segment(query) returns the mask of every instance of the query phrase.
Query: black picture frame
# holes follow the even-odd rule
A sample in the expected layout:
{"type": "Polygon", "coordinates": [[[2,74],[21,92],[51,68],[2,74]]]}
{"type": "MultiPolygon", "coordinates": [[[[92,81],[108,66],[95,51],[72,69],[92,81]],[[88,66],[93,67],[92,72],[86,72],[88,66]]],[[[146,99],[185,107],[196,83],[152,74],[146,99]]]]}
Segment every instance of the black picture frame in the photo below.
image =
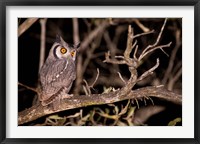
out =
{"type": "Polygon", "coordinates": [[[19,144],[28,143],[87,143],[125,143],[123,144],[130,143],[169,143],[173,144],[177,143],[198,144],[200,143],[200,135],[199,133],[200,127],[199,123],[200,119],[200,108],[199,89],[198,87],[200,79],[198,75],[200,71],[199,63],[200,61],[200,57],[199,59],[200,52],[199,48],[200,44],[199,40],[200,34],[200,27],[199,29],[200,21],[200,0],[122,0],[124,1],[118,0],[94,0],[96,1],[90,0],[55,0],[57,1],[51,0],[28,0],[30,1],[24,0],[1,0],[0,3],[0,46],[1,44],[0,51],[0,71],[1,69],[0,76],[0,142],[3,143],[21,143],[19,144]],[[194,117],[195,115],[194,123],[195,125],[194,138],[163,138],[155,138],[149,139],[151,138],[143,139],[139,138],[135,139],[99,139],[101,138],[95,139],[45,139],[29,139],[23,138],[19,139],[13,138],[7,138],[6,135],[6,7],[9,6],[64,6],[62,5],[71,6],[132,6],[190,6],[194,6],[195,11],[194,15],[195,21],[195,58],[194,56],[195,62],[195,93],[195,103],[194,108],[195,112],[194,117]]]}

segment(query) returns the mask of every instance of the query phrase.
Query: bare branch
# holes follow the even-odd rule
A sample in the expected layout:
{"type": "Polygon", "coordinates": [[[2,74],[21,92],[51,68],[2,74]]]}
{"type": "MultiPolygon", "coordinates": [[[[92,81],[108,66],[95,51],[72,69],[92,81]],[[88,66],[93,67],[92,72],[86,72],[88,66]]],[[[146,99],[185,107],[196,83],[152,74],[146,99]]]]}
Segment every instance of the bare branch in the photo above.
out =
{"type": "Polygon", "coordinates": [[[134,33],[133,32],[133,27],[132,29],[131,25],[129,25],[128,30],[127,42],[127,46],[125,51],[124,54],[125,59],[129,59],[130,58],[130,54],[133,48],[132,45],[133,41],[133,37],[134,33]]]}
{"type": "Polygon", "coordinates": [[[159,65],[159,59],[157,57],[157,62],[155,66],[154,66],[150,69],[142,74],[137,80],[137,82],[141,81],[142,80],[148,76],[148,75],[152,74],[152,73],[159,65]]]}
{"type": "Polygon", "coordinates": [[[122,60],[110,59],[110,53],[109,50],[106,54],[105,52],[105,60],[102,62],[105,62],[115,64],[124,64],[128,63],[124,60],[122,60]]]}
{"type": "Polygon", "coordinates": [[[181,35],[180,30],[177,30],[175,34],[176,42],[176,44],[171,53],[171,55],[167,70],[166,71],[164,77],[162,81],[163,84],[166,84],[167,81],[170,75],[170,74],[172,71],[174,65],[174,61],[176,57],[176,55],[178,51],[178,49],[179,49],[181,44],[180,35],[180,33],[181,35]]]}
{"type": "Polygon", "coordinates": [[[77,71],[75,84],[76,88],[74,91],[75,94],[78,94],[79,93],[79,89],[83,79],[82,71],[82,67],[83,61],[82,55],[78,55],[77,58],[77,62],[76,71],[77,71]]]}
{"type": "Polygon", "coordinates": [[[84,78],[83,82],[84,80],[85,86],[83,86],[84,90],[86,95],[90,95],[91,93],[90,87],[89,86],[86,80],[84,78]]]}
{"type": "Polygon", "coordinates": [[[136,19],[134,20],[137,25],[145,32],[149,32],[150,31],[149,28],[145,27],[138,19],[136,19]]]}
{"type": "Polygon", "coordinates": [[[93,87],[98,79],[99,77],[99,72],[100,74],[99,69],[98,67],[97,69],[97,73],[96,77],[94,81],[89,87],[93,88],[93,87]]]}
{"type": "Polygon", "coordinates": [[[120,78],[123,82],[125,85],[126,83],[126,82],[123,78],[120,72],[118,72],[118,74],[120,78]]]}
{"type": "Polygon", "coordinates": [[[137,112],[136,110],[134,117],[133,122],[135,125],[144,125],[144,124],[151,116],[156,114],[166,109],[165,108],[164,106],[149,106],[148,107],[144,107],[140,108],[137,112]]]}
{"type": "Polygon", "coordinates": [[[25,87],[25,88],[34,92],[38,94],[39,94],[38,90],[34,88],[30,87],[19,82],[18,81],[18,85],[25,87]]]}
{"type": "Polygon", "coordinates": [[[93,89],[95,88],[93,88],[95,84],[99,77],[99,70],[97,67],[97,73],[96,77],[94,81],[91,85],[88,85],[87,81],[84,79],[83,81],[85,82],[86,86],[84,88],[85,93],[88,95],[92,94],[91,93],[91,89],[90,91],[91,87],[93,89]]]}
{"type": "MultiPolygon", "coordinates": [[[[77,70],[77,74],[75,83],[76,89],[74,91],[75,94],[78,94],[80,87],[80,83],[81,85],[83,74],[81,73],[85,73],[81,71],[82,69],[82,54],[80,53],[77,57],[77,64],[76,66],[77,70]]],[[[73,30],[73,40],[74,44],[78,44],[80,42],[79,29],[78,24],[78,20],[77,18],[73,18],[72,20],[73,30]]]]}
{"type": "Polygon", "coordinates": [[[79,33],[78,20],[78,18],[74,18],[72,19],[73,25],[73,36],[74,44],[78,44],[80,42],[79,33]]]}
{"type": "Polygon", "coordinates": [[[80,85],[83,79],[83,75],[85,72],[88,66],[88,65],[93,57],[95,49],[100,45],[102,37],[102,34],[99,34],[96,38],[94,42],[91,46],[91,48],[88,48],[86,53],[87,55],[86,60],[85,58],[83,62],[83,57],[82,53],[79,53],[77,60],[77,76],[76,81],[75,94],[78,94],[80,90],[81,86],[80,85]]]}
{"type": "Polygon", "coordinates": [[[43,18],[45,19],[40,19],[41,29],[41,35],[40,39],[41,37],[40,51],[40,56],[39,67],[39,71],[42,66],[44,62],[45,58],[45,45],[46,39],[45,41],[46,30],[46,26],[47,18],[43,18]]]}
{"type": "Polygon", "coordinates": [[[152,46],[152,47],[156,46],[159,42],[162,34],[167,21],[167,18],[165,18],[164,22],[161,29],[156,41],[152,46]]]}
{"type": "Polygon", "coordinates": [[[182,74],[182,66],[175,75],[175,76],[170,79],[168,85],[168,90],[173,90],[174,85],[177,80],[179,79],[182,74]]]}
{"type": "Polygon", "coordinates": [[[143,88],[132,91],[125,95],[121,93],[118,91],[102,94],[93,94],[90,96],[83,95],[81,96],[75,96],[68,99],[63,99],[61,102],[58,110],[53,110],[53,108],[48,106],[43,107],[41,104],[32,106],[32,107],[21,112],[19,112],[18,119],[18,124],[20,125],[34,120],[46,115],[61,111],[77,108],[82,107],[93,105],[98,105],[112,103],[124,100],[130,99],[134,99],[143,98],[144,96],[148,96],[161,98],[175,103],[180,104],[182,103],[182,97],[179,95],[167,90],[160,87],[147,87],[143,88]]]}
{"type": "Polygon", "coordinates": [[[102,33],[109,25],[109,21],[105,20],[105,21],[101,23],[103,24],[97,25],[99,26],[95,28],[88,36],[88,37],[85,38],[81,44],[81,48],[80,46],[79,51],[84,51],[95,37],[100,33],[102,33]]]}
{"type": "Polygon", "coordinates": [[[158,46],[157,46],[160,40],[162,34],[167,21],[167,18],[166,18],[161,29],[157,38],[154,44],[152,45],[147,46],[143,51],[138,59],[140,61],[149,53],[157,49],[158,48],[162,49],[164,47],[158,46]]]}
{"type": "Polygon", "coordinates": [[[140,58],[139,56],[138,61],[140,61],[148,54],[157,49],[161,49],[167,47],[171,47],[169,46],[173,43],[171,42],[165,45],[160,45],[155,47],[151,49],[150,49],[144,53],[140,55],[140,58]]]}
{"type": "Polygon", "coordinates": [[[156,32],[153,30],[150,31],[138,34],[134,36],[133,35],[133,39],[137,38],[138,37],[150,34],[156,32]]]}
{"type": "Polygon", "coordinates": [[[30,18],[26,19],[19,27],[18,30],[18,37],[22,35],[28,28],[38,20],[38,18],[30,18]]]}
{"type": "Polygon", "coordinates": [[[136,46],[133,57],[137,62],[138,60],[136,56],[138,48],[138,45],[136,45],[136,46]]]}

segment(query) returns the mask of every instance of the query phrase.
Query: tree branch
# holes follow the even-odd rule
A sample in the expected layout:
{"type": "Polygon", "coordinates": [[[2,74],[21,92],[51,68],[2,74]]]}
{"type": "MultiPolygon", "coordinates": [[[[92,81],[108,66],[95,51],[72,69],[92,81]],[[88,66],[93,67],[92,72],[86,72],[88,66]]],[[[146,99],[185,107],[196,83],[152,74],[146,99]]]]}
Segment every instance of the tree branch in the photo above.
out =
{"type": "Polygon", "coordinates": [[[18,37],[22,35],[28,28],[38,20],[38,18],[30,18],[26,19],[19,27],[18,30],[18,37]]]}
{"type": "Polygon", "coordinates": [[[46,26],[47,18],[43,18],[45,19],[40,19],[41,29],[41,39],[40,50],[40,54],[39,67],[39,71],[40,69],[44,63],[45,57],[45,46],[46,38],[45,40],[46,36],[45,38],[46,34],[46,26]]]}
{"type": "Polygon", "coordinates": [[[81,44],[81,48],[80,46],[79,51],[84,51],[95,37],[100,33],[102,33],[109,25],[109,21],[106,20],[104,21],[100,24],[86,37],[81,44]]]}
{"type": "Polygon", "coordinates": [[[136,99],[143,98],[146,96],[148,96],[160,98],[170,101],[177,104],[181,104],[182,103],[182,99],[181,95],[176,94],[161,87],[157,87],[151,86],[152,87],[147,87],[138,89],[130,92],[126,95],[124,95],[118,90],[113,92],[101,94],[93,94],[89,96],[86,95],[76,96],[67,99],[63,99],[60,104],[59,109],[55,111],[54,112],[53,107],[49,106],[47,106],[43,107],[41,104],[35,105],[32,107],[21,112],[19,112],[18,120],[18,124],[20,125],[37,119],[43,116],[57,112],[63,111],[66,110],[88,106],[95,105],[107,104],[121,101],[129,99],[136,99]]]}

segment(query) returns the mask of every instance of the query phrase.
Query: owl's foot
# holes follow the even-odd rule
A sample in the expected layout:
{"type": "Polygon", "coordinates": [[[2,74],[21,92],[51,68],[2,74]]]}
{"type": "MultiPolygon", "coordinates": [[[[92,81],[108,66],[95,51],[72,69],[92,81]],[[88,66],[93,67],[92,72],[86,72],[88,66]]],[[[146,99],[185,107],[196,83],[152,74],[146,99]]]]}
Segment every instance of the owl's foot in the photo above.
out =
{"type": "Polygon", "coordinates": [[[62,94],[62,99],[65,99],[70,98],[74,96],[73,94],[64,94],[63,96],[62,94]]]}
{"type": "Polygon", "coordinates": [[[55,99],[52,103],[53,109],[54,111],[59,109],[60,103],[60,97],[59,96],[56,98],[55,99]]]}
{"type": "Polygon", "coordinates": [[[66,95],[59,96],[57,97],[53,100],[51,105],[50,105],[53,109],[55,111],[59,109],[60,103],[61,100],[64,99],[70,98],[74,96],[73,94],[64,94],[66,95]]]}

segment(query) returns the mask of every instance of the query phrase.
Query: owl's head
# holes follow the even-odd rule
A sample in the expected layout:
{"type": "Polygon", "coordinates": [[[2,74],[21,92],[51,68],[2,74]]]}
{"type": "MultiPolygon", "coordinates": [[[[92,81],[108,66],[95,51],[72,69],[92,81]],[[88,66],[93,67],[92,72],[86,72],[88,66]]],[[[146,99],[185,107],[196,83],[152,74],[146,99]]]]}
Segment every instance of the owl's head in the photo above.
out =
{"type": "Polygon", "coordinates": [[[76,45],[69,44],[63,40],[61,36],[59,35],[56,36],[56,41],[53,45],[51,49],[51,53],[53,53],[53,56],[58,59],[73,59],[75,62],[77,51],[78,47],[79,49],[80,44],[76,45]]]}

